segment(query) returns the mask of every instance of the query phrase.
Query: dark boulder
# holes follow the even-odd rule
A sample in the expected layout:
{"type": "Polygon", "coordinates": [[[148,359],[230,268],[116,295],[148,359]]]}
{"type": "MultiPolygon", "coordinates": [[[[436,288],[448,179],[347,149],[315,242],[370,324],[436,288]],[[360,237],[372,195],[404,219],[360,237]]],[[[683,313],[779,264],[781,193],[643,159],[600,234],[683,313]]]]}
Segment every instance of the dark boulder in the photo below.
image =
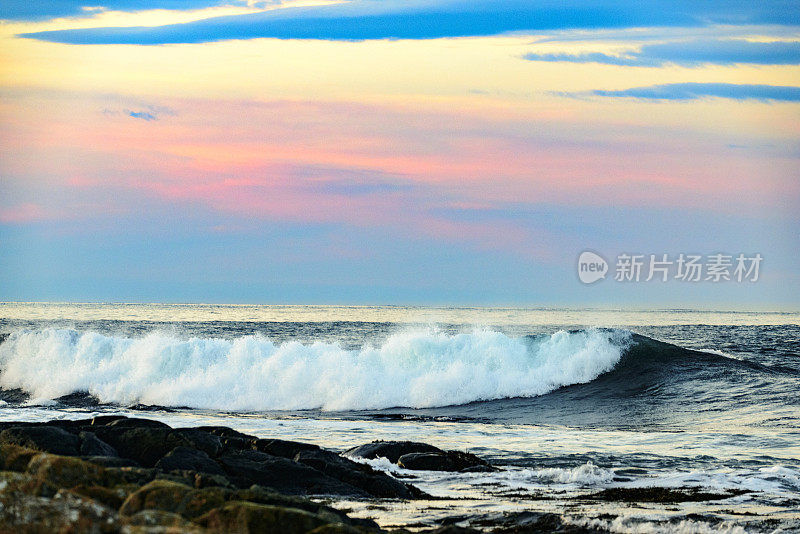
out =
{"type": "Polygon", "coordinates": [[[398,460],[398,465],[403,468],[411,470],[444,471],[457,471],[454,466],[444,454],[436,453],[411,453],[401,456],[398,460]]]}
{"type": "Polygon", "coordinates": [[[85,391],[77,391],[53,399],[59,404],[79,408],[93,408],[97,407],[101,404],[97,398],[85,391]]]}
{"type": "Polygon", "coordinates": [[[187,519],[194,520],[212,510],[232,501],[244,501],[267,505],[297,509],[325,517],[328,522],[354,524],[369,529],[377,529],[377,525],[371,520],[349,518],[345,513],[330,507],[299,497],[289,496],[274,492],[260,486],[253,486],[247,489],[234,489],[218,487],[198,488],[170,480],[154,480],[142,486],[130,494],[120,508],[121,515],[130,516],[148,509],[176,513],[187,519]]]}
{"type": "Polygon", "coordinates": [[[461,451],[449,450],[445,452],[445,454],[448,460],[454,467],[458,471],[463,471],[468,469],[473,471],[486,468],[492,470],[491,466],[486,461],[471,453],[461,451]]]}
{"type": "Polygon", "coordinates": [[[15,471],[21,472],[26,470],[27,466],[33,457],[41,454],[41,452],[17,445],[6,443],[0,443],[0,470],[15,471]]]}
{"type": "Polygon", "coordinates": [[[190,446],[189,441],[180,434],[168,427],[152,426],[126,426],[112,425],[97,428],[95,432],[99,438],[113,446],[121,457],[132,459],[144,467],[153,467],[155,463],[177,446],[190,446]]]}
{"type": "Polygon", "coordinates": [[[209,433],[218,436],[222,438],[228,438],[233,437],[247,439],[255,439],[254,437],[237,431],[232,429],[228,427],[220,426],[201,426],[194,429],[209,433]]]}
{"type": "Polygon", "coordinates": [[[30,394],[27,392],[19,388],[14,388],[10,389],[0,389],[0,400],[10,404],[20,404],[25,402],[30,399],[30,394]]]}
{"type": "Polygon", "coordinates": [[[131,459],[112,456],[82,456],[81,459],[94,464],[106,467],[142,467],[138,463],[131,459]]]}
{"type": "Polygon", "coordinates": [[[289,496],[274,492],[260,486],[252,486],[251,488],[236,491],[234,495],[235,499],[263,504],[294,508],[304,510],[319,515],[328,517],[331,522],[357,525],[369,530],[378,530],[378,526],[372,519],[350,518],[343,512],[325,505],[301,497],[289,496]]]}
{"type": "Polygon", "coordinates": [[[235,437],[221,437],[222,454],[229,453],[252,449],[256,438],[248,438],[250,439],[235,437]]]}
{"type": "Polygon", "coordinates": [[[152,533],[172,533],[201,534],[202,530],[195,524],[174,513],[155,510],[143,510],[124,519],[127,529],[122,532],[152,533]]]}
{"type": "Polygon", "coordinates": [[[221,450],[218,454],[236,452],[253,448],[256,438],[223,426],[201,426],[192,430],[195,430],[208,433],[219,438],[221,450]]]}
{"type": "Polygon", "coordinates": [[[126,495],[125,491],[121,489],[112,489],[101,486],[81,484],[68,489],[69,492],[87,497],[116,511],[122,504],[126,495]]]}
{"type": "Polygon", "coordinates": [[[266,505],[242,501],[232,501],[220,507],[213,509],[203,516],[197,519],[197,523],[214,532],[257,532],[267,534],[305,534],[316,528],[330,523],[327,518],[297,509],[266,505]]]}
{"type": "Polygon", "coordinates": [[[272,456],[255,450],[250,450],[224,455],[219,458],[219,462],[232,481],[241,487],[248,487],[253,484],[264,486],[289,495],[332,495],[358,497],[368,497],[368,493],[353,486],[336,479],[308,466],[285,458],[272,456]]]}
{"type": "Polygon", "coordinates": [[[168,480],[154,480],[145,484],[128,496],[120,508],[120,514],[124,516],[130,516],[147,509],[176,513],[190,519],[226,502],[226,490],[218,488],[199,490],[185,484],[168,480]]]}
{"type": "Polygon", "coordinates": [[[85,427],[91,426],[94,418],[89,418],[87,419],[78,419],[72,420],[66,419],[58,420],[54,420],[43,424],[49,426],[54,426],[66,429],[74,432],[78,432],[85,427]]]}
{"type": "Polygon", "coordinates": [[[67,456],[75,456],[79,455],[80,440],[77,436],[61,428],[50,426],[20,426],[8,428],[0,433],[0,443],[12,444],[40,451],[67,456]]]}
{"type": "Polygon", "coordinates": [[[672,488],[666,487],[651,486],[630,488],[622,487],[605,489],[589,496],[587,498],[608,501],[633,502],[640,503],[644,502],[667,503],[673,503],[721,500],[751,492],[745,489],[733,489],[721,491],[705,491],[699,487],[672,488]]]}
{"type": "Polygon", "coordinates": [[[257,439],[253,444],[253,449],[272,455],[292,459],[301,451],[317,451],[321,450],[319,446],[305,443],[276,439],[257,439]]]}
{"type": "Polygon", "coordinates": [[[373,497],[384,498],[399,498],[406,499],[420,497],[422,492],[403,483],[384,473],[374,470],[370,466],[355,462],[330,451],[319,449],[315,450],[307,450],[299,452],[294,459],[295,461],[309,466],[327,475],[364,491],[373,497]]]}
{"type": "Polygon", "coordinates": [[[216,457],[222,452],[223,448],[222,442],[220,437],[214,434],[194,428],[176,429],[173,431],[186,440],[190,447],[199,450],[203,452],[212,458],[216,457]]]}
{"type": "Polygon", "coordinates": [[[36,496],[16,493],[3,507],[0,519],[0,532],[26,534],[94,532],[106,534],[120,532],[120,526],[115,512],[109,508],[100,505],[94,500],[81,495],[64,491],[59,493],[58,498],[36,496]]]}
{"type": "Polygon", "coordinates": [[[391,463],[396,463],[401,456],[412,453],[443,453],[444,451],[436,447],[425,443],[406,441],[374,441],[367,444],[352,448],[342,453],[347,456],[371,459],[382,457],[387,458],[391,463]]]}
{"type": "Polygon", "coordinates": [[[105,426],[115,421],[129,419],[128,417],[119,415],[99,415],[101,416],[96,416],[90,420],[89,419],[89,424],[93,426],[105,426]]]}
{"type": "Polygon", "coordinates": [[[100,456],[117,457],[118,455],[116,450],[111,446],[98,438],[93,432],[81,431],[79,434],[80,444],[79,453],[83,456],[91,456],[89,457],[100,456]]]}
{"type": "Polygon", "coordinates": [[[107,423],[105,426],[117,428],[151,428],[172,429],[169,425],[159,421],[149,419],[131,418],[124,417],[124,418],[115,419],[107,423]]]}
{"type": "Polygon", "coordinates": [[[468,470],[473,471],[490,471],[494,469],[485,461],[473,454],[459,451],[446,451],[425,443],[406,441],[375,441],[370,443],[349,449],[342,454],[347,456],[371,459],[382,457],[407,469],[416,470],[457,471],[468,470]]]}
{"type": "Polygon", "coordinates": [[[486,470],[492,470],[486,462],[473,454],[459,451],[448,451],[440,453],[412,453],[401,456],[397,462],[399,466],[409,470],[452,471],[452,472],[466,470],[476,471],[477,469],[486,470]]]}
{"type": "Polygon", "coordinates": [[[159,460],[155,465],[155,467],[164,471],[185,470],[221,475],[225,474],[222,468],[203,451],[183,446],[180,446],[175,448],[159,460]]]}
{"type": "Polygon", "coordinates": [[[119,472],[108,470],[101,466],[73,457],[69,457],[51,454],[40,454],[30,459],[26,468],[26,472],[53,487],[62,488],[69,488],[83,484],[109,487],[124,482],[124,478],[119,472]]]}

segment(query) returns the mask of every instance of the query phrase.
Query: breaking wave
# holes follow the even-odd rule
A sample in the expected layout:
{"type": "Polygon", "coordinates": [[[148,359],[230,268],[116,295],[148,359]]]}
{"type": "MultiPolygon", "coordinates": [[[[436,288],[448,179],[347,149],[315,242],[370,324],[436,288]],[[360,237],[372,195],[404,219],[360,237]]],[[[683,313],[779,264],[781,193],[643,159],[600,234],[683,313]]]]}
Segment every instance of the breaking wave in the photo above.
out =
{"type": "Polygon", "coordinates": [[[626,330],[596,329],[557,332],[552,335],[516,338],[488,329],[452,335],[429,329],[394,333],[379,346],[367,345],[351,351],[336,343],[318,342],[306,344],[294,341],[277,344],[265,336],[253,335],[233,339],[201,338],[187,339],[156,332],[142,337],[113,336],[91,331],[52,328],[40,330],[22,330],[11,334],[0,346],[0,388],[24,390],[35,403],[85,391],[102,403],[159,405],[234,411],[297,410],[306,409],[357,410],[399,407],[422,408],[465,404],[476,401],[542,395],[564,386],[589,382],[615,368],[632,343],[632,334],[626,330]]]}

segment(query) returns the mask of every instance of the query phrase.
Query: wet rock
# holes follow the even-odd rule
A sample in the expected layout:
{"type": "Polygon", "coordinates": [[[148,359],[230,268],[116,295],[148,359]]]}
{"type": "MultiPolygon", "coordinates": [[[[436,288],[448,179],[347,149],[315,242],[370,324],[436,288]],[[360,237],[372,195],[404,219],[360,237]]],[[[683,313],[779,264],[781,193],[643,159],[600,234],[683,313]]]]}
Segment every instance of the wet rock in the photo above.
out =
{"type": "Polygon", "coordinates": [[[66,419],[54,420],[43,424],[39,423],[32,423],[31,426],[53,426],[69,430],[75,433],[82,429],[91,425],[94,418],[88,418],[86,419],[66,419]]]}
{"type": "Polygon", "coordinates": [[[195,488],[220,487],[234,489],[238,487],[231,482],[226,474],[220,475],[208,473],[188,471],[183,472],[190,475],[191,483],[195,488]]]}
{"type": "Polygon", "coordinates": [[[63,492],[49,498],[27,495],[0,496],[0,531],[5,532],[35,533],[76,532],[91,534],[112,533],[119,532],[119,526],[115,512],[93,500],[71,493],[63,492]]]}
{"type": "Polygon", "coordinates": [[[4,470],[15,471],[25,471],[31,459],[42,452],[11,444],[0,444],[0,463],[4,470]]]}
{"type": "Polygon", "coordinates": [[[446,451],[438,453],[412,453],[401,456],[398,460],[398,465],[406,469],[415,470],[444,471],[460,471],[470,469],[474,471],[475,469],[492,470],[486,462],[473,454],[459,451],[446,451]]]}
{"type": "Polygon", "coordinates": [[[114,456],[82,456],[81,459],[92,463],[106,467],[142,467],[138,463],[133,460],[126,458],[122,458],[114,456]]]}
{"type": "Polygon", "coordinates": [[[301,497],[289,496],[272,491],[260,486],[254,486],[248,489],[235,492],[235,499],[258,503],[300,509],[324,517],[332,523],[343,523],[356,525],[366,529],[378,529],[377,525],[373,520],[350,518],[343,512],[301,497]]]}
{"type": "Polygon", "coordinates": [[[163,480],[154,480],[131,493],[119,509],[122,516],[132,516],[144,510],[158,510],[178,514],[187,519],[193,520],[231,501],[245,501],[253,503],[300,510],[319,516],[328,523],[339,523],[354,524],[368,528],[377,528],[376,524],[369,520],[353,520],[342,512],[306,499],[280,494],[259,486],[255,486],[242,490],[234,490],[218,487],[198,489],[178,482],[163,480]]]}
{"type": "Polygon", "coordinates": [[[162,532],[164,528],[168,532],[193,533],[198,533],[205,532],[201,527],[185,519],[180,515],[169,512],[157,510],[143,510],[125,519],[124,523],[129,526],[138,527],[146,527],[145,532],[162,532]]]}
{"type": "Polygon", "coordinates": [[[400,467],[411,470],[444,471],[458,471],[446,455],[438,453],[410,453],[400,457],[397,462],[400,467]]]}
{"type": "Polygon", "coordinates": [[[305,532],[316,529],[316,534],[348,534],[380,531],[372,520],[349,518],[345,513],[300,497],[305,494],[359,498],[371,497],[410,498],[425,496],[421,491],[390,476],[315,445],[276,439],[258,439],[224,427],[173,429],[158,421],[114,416],[103,416],[89,419],[43,423],[0,423],[0,504],[0,531],[41,532],[61,531],[80,532],[202,532],[205,525],[212,531],[305,532]],[[48,450],[59,450],[64,454],[53,454],[48,450]]]}
{"type": "Polygon", "coordinates": [[[10,495],[19,492],[30,493],[27,489],[35,484],[35,478],[29,474],[25,473],[10,471],[0,471],[0,495],[5,494],[10,495]]]}
{"type": "Polygon", "coordinates": [[[406,441],[373,441],[373,442],[349,449],[343,453],[345,456],[358,457],[368,459],[373,459],[381,457],[387,458],[391,463],[396,463],[401,456],[412,453],[443,453],[444,451],[436,447],[425,443],[406,441]]]}
{"type": "Polygon", "coordinates": [[[357,497],[367,497],[368,493],[351,485],[324,474],[317,470],[297,462],[285,458],[272,456],[258,451],[250,450],[222,456],[218,461],[222,466],[233,482],[245,487],[254,484],[265,486],[290,495],[333,495],[357,497]]]}
{"type": "Polygon", "coordinates": [[[96,426],[103,426],[108,425],[116,421],[129,419],[128,417],[119,415],[99,415],[101,416],[96,416],[89,420],[89,425],[96,426]]]}
{"type": "MultiPolygon", "coordinates": [[[[181,446],[191,446],[190,442],[179,433],[173,431],[170,427],[141,425],[129,426],[121,421],[114,421],[109,426],[97,428],[95,432],[99,438],[113,446],[120,456],[131,459],[146,467],[152,467],[164,456],[176,447],[181,446]]],[[[126,422],[142,420],[127,419],[126,422]]]]}
{"type": "Polygon", "coordinates": [[[202,426],[195,429],[209,434],[219,438],[221,449],[219,454],[251,449],[256,441],[255,437],[244,434],[227,427],[219,426],[202,426]]]}
{"type": "MultiPolygon", "coordinates": [[[[10,389],[0,389],[0,400],[1,400],[10,404],[20,404],[25,402],[29,400],[30,394],[23,390],[19,388],[12,388],[10,389]]],[[[4,334],[0,334],[1,337],[4,334]]]]}
{"type": "Polygon", "coordinates": [[[169,425],[159,421],[149,419],[133,418],[123,417],[121,418],[115,418],[105,424],[105,426],[115,428],[151,428],[172,429],[169,425]]]}
{"type": "Polygon", "coordinates": [[[27,472],[39,480],[57,488],[69,488],[83,484],[106,486],[112,486],[124,482],[123,478],[113,471],[108,471],[103,467],[82,460],[78,458],[54,455],[45,453],[40,453],[31,459],[27,467],[27,472]]]}
{"type": "Polygon", "coordinates": [[[77,436],[61,428],[53,426],[19,426],[5,429],[0,434],[0,443],[14,444],[31,449],[68,456],[75,456],[79,455],[80,440],[77,436]]]}
{"type": "Polygon", "coordinates": [[[341,524],[328,524],[316,528],[308,532],[307,534],[364,534],[364,530],[349,525],[341,524]]]}
{"type": "Polygon", "coordinates": [[[300,451],[293,460],[309,466],[325,474],[362,490],[372,496],[382,498],[410,498],[419,497],[421,492],[416,494],[405,484],[383,473],[376,471],[369,466],[355,462],[332,452],[320,449],[300,451]]]}
{"type": "Polygon", "coordinates": [[[326,519],[317,515],[301,510],[241,501],[234,501],[215,509],[198,519],[198,523],[209,529],[221,532],[246,532],[270,534],[304,534],[327,523],[326,519]]]}
{"type": "Polygon", "coordinates": [[[157,510],[179,514],[189,519],[200,513],[204,513],[209,510],[226,502],[223,490],[197,490],[181,483],[165,480],[154,480],[129,495],[119,509],[122,515],[130,516],[147,509],[157,510]]]}
{"type": "Polygon", "coordinates": [[[191,428],[185,429],[175,429],[174,432],[186,440],[188,446],[203,452],[212,458],[216,457],[222,452],[223,448],[221,438],[215,434],[198,429],[191,428]]]}
{"type": "Polygon", "coordinates": [[[278,439],[258,439],[253,444],[253,449],[272,455],[292,459],[301,451],[318,451],[322,449],[316,445],[297,442],[278,439]]]}
{"type": "Polygon", "coordinates": [[[696,487],[685,488],[643,487],[641,488],[610,488],[593,494],[589,498],[607,501],[640,502],[657,502],[670,503],[720,500],[750,492],[736,489],[720,492],[708,492],[696,487]]]}
{"type": "Polygon", "coordinates": [[[154,466],[165,471],[180,470],[187,470],[219,475],[225,475],[223,469],[204,452],[183,446],[180,446],[175,448],[159,460],[154,466]]]}
{"type": "Polygon", "coordinates": [[[255,441],[255,438],[248,438],[248,439],[236,437],[221,437],[221,442],[223,450],[223,453],[231,453],[246,450],[251,450],[255,441]]]}
{"type": "Polygon", "coordinates": [[[117,510],[121,506],[128,494],[127,492],[120,488],[110,488],[94,485],[88,485],[82,484],[69,489],[70,492],[89,498],[112,509],[117,510]]]}
{"type": "Polygon", "coordinates": [[[131,467],[105,467],[106,473],[115,480],[120,480],[122,484],[136,485],[140,486],[154,480],[161,472],[153,468],[131,467]]]}
{"type": "Polygon", "coordinates": [[[99,439],[93,432],[81,431],[78,436],[80,440],[79,454],[82,456],[91,456],[89,457],[99,456],[116,457],[118,456],[117,452],[113,447],[99,439]]]}
{"type": "Polygon", "coordinates": [[[217,436],[223,438],[229,438],[233,437],[253,440],[253,437],[235,430],[228,427],[222,426],[202,426],[195,429],[206,432],[217,436]]]}
{"type": "Polygon", "coordinates": [[[73,407],[86,408],[96,407],[100,405],[98,398],[85,391],[80,392],[75,392],[65,395],[57,397],[54,401],[60,404],[73,407]]]}

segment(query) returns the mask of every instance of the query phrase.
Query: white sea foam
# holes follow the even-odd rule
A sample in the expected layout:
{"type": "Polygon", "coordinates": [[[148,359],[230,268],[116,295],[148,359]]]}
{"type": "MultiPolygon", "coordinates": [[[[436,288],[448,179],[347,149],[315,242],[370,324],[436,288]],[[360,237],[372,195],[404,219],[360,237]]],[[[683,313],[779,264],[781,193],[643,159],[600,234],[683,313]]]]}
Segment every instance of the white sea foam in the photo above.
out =
{"type": "Polygon", "coordinates": [[[770,467],[762,467],[755,470],[745,469],[690,470],[661,474],[649,481],[651,485],[680,488],[685,487],[700,487],[720,491],[724,491],[732,487],[757,492],[771,493],[775,495],[800,492],[800,467],[777,464],[770,467]]]}
{"type": "MultiPolygon", "coordinates": [[[[525,468],[506,467],[499,471],[486,473],[460,473],[456,475],[475,482],[491,485],[497,485],[505,489],[517,490],[534,491],[555,486],[559,486],[565,489],[575,489],[591,487],[605,488],[613,481],[615,474],[612,469],[602,468],[590,461],[574,467],[525,468]]],[[[387,463],[382,463],[372,459],[370,464],[375,468],[394,473],[409,474],[409,471],[399,471],[385,459],[380,459],[387,463]]]]}
{"type": "Polygon", "coordinates": [[[712,524],[704,521],[682,520],[678,522],[660,521],[648,521],[633,517],[620,516],[611,520],[603,519],[567,518],[567,523],[586,528],[607,531],[612,533],[631,534],[748,534],[742,526],[727,522],[712,524]]]}
{"type": "Polygon", "coordinates": [[[430,407],[461,404],[479,400],[541,395],[566,385],[588,382],[615,367],[631,338],[628,331],[590,330],[558,333],[530,342],[485,329],[450,336],[432,329],[394,333],[379,347],[365,346],[358,350],[347,350],[335,343],[315,342],[307,345],[294,341],[278,344],[258,335],[233,339],[184,339],[156,332],[137,339],[64,329],[16,331],[0,347],[0,387],[23,389],[36,400],[52,399],[77,391],[88,391],[102,402],[135,403],[226,410],[321,409],[330,410],[373,409],[392,407],[430,407]]]}
{"type": "Polygon", "coordinates": [[[591,461],[573,468],[547,468],[536,470],[532,474],[536,479],[563,484],[592,485],[608,483],[612,481],[614,477],[614,472],[610,469],[606,469],[596,466],[591,461]]]}

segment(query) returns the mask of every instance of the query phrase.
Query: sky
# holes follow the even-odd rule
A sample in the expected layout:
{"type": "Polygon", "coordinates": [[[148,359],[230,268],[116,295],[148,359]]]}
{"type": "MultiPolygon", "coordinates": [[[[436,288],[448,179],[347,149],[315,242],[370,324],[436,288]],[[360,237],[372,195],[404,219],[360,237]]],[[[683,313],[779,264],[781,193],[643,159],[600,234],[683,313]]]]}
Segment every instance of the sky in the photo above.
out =
{"type": "Polygon", "coordinates": [[[8,0],[0,4],[0,301],[53,301],[639,307],[796,310],[800,308],[800,14],[795,1],[687,1],[289,0],[135,0],[50,1],[8,0]],[[647,278],[648,259],[665,255],[674,262],[680,254],[701,256],[706,268],[713,255],[760,257],[758,280],[714,279],[647,278]],[[588,285],[578,278],[578,256],[589,249],[608,261],[608,276],[588,285]],[[621,255],[642,255],[645,262],[640,280],[615,280],[621,255]]]}

